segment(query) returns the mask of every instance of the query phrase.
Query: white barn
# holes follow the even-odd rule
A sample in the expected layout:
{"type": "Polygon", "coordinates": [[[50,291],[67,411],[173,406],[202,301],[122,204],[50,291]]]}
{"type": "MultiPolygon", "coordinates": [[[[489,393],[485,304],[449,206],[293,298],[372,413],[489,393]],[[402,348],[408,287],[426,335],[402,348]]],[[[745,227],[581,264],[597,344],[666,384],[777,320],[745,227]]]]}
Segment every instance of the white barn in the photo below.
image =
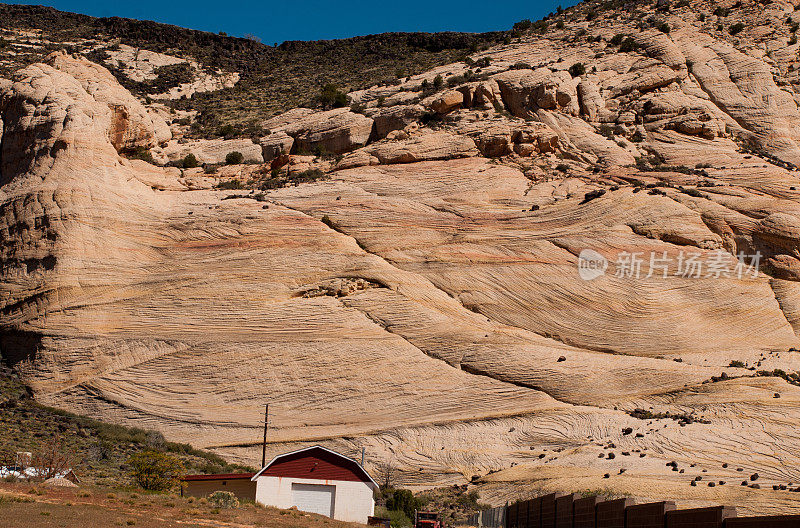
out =
{"type": "Polygon", "coordinates": [[[361,465],[352,459],[321,446],[314,446],[276,456],[251,479],[256,483],[255,500],[260,504],[282,508],[295,507],[299,510],[324,515],[337,520],[367,524],[367,517],[374,515],[374,494],[378,486],[361,465]]]}

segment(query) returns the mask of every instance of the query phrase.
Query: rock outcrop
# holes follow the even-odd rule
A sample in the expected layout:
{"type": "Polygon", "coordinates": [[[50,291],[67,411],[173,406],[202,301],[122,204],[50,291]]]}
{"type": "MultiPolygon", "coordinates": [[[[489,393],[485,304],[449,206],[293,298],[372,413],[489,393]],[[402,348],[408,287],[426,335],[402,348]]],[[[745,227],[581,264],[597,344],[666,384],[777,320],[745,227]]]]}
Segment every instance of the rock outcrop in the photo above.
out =
{"type": "Polygon", "coordinates": [[[334,154],[340,154],[348,152],[366,144],[372,132],[373,122],[371,118],[350,111],[346,107],[320,112],[297,112],[291,116],[279,116],[264,123],[264,127],[274,133],[281,132],[293,138],[292,152],[301,153],[308,153],[319,151],[334,154]],[[303,116],[298,119],[293,119],[294,115],[303,116]]]}
{"type": "MultiPolygon", "coordinates": [[[[313,440],[348,453],[367,448],[369,470],[391,467],[402,485],[475,484],[483,500],[502,503],[512,485],[523,491],[606,488],[650,499],[680,496],[697,502],[720,498],[687,483],[699,473],[725,481],[746,468],[770,482],[800,481],[796,420],[800,417],[800,177],[797,44],[790,44],[789,4],[741,4],[741,18],[752,23],[736,37],[722,30],[707,5],[694,1],[652,14],[648,4],[631,4],[629,11],[597,9],[590,24],[585,4],[555,15],[546,32],[522,32],[520,40],[482,50],[467,60],[349,94],[354,107],[323,110],[300,108],[257,122],[266,130],[260,139],[198,140],[189,124],[172,123],[173,139],[151,109],[161,107],[132,97],[101,66],[59,53],[0,82],[0,353],[43,403],[104,419],[159,429],[170,439],[209,448],[235,461],[258,462],[263,401],[271,402],[270,454],[313,440]],[[217,165],[235,150],[252,163],[209,170],[146,163],[145,149],[161,164],[193,154],[203,163],[217,165]],[[630,471],[608,480],[611,442],[630,471]],[[448,88],[431,88],[440,74],[448,88]],[[687,471],[670,471],[672,459],[687,471]]],[[[733,494],[742,511],[799,508],[783,495],[733,494]]],[[[175,121],[197,118],[176,110],[175,121]]]]}
{"type": "MultiPolygon", "coordinates": [[[[153,156],[163,163],[173,162],[184,159],[188,154],[193,154],[199,163],[214,164],[222,164],[226,162],[226,158],[230,153],[239,152],[243,157],[243,161],[254,163],[264,163],[263,153],[265,149],[263,142],[259,145],[248,139],[222,139],[206,140],[202,139],[182,142],[172,141],[163,147],[152,149],[153,156]]],[[[277,148],[266,147],[267,153],[273,153],[277,148]]],[[[276,152],[273,157],[282,152],[276,152]]]]}
{"type": "Polygon", "coordinates": [[[149,111],[125,89],[118,82],[108,70],[88,60],[56,52],[49,56],[46,62],[55,68],[66,73],[81,83],[82,88],[97,101],[106,105],[111,111],[112,124],[109,130],[109,137],[113,146],[118,150],[133,150],[139,147],[147,149],[168,141],[172,136],[169,128],[162,118],[153,112],[149,111]]]}

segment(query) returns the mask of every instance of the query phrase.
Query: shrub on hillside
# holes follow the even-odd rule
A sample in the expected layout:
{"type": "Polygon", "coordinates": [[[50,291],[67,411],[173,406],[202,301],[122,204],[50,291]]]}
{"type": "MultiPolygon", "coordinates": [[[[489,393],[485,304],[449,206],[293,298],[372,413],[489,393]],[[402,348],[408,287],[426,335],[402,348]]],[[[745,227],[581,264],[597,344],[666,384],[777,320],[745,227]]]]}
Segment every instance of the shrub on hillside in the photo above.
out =
{"type": "Polygon", "coordinates": [[[578,62],[578,63],[573,64],[568,70],[572,77],[577,77],[585,74],[585,68],[583,64],[583,63],[578,62]]]}
{"type": "Polygon", "coordinates": [[[194,154],[190,153],[185,156],[181,162],[181,168],[195,168],[199,166],[199,162],[194,154]]]}
{"type": "Polygon", "coordinates": [[[227,154],[225,160],[226,164],[231,165],[241,164],[244,159],[243,153],[236,151],[232,151],[227,154]]]}
{"type": "Polygon", "coordinates": [[[386,499],[386,509],[391,510],[400,511],[410,518],[414,517],[414,511],[420,509],[422,505],[422,502],[419,498],[415,497],[411,491],[406,489],[394,489],[389,492],[389,495],[386,499]]]}
{"type": "Polygon", "coordinates": [[[237,508],[239,505],[239,501],[232,492],[222,491],[216,491],[208,496],[208,503],[214,507],[219,508],[237,508]]]}
{"type": "Polygon", "coordinates": [[[627,37],[622,40],[620,47],[620,52],[632,52],[637,50],[639,46],[637,42],[631,37],[627,37]]]}
{"type": "Polygon", "coordinates": [[[735,35],[742,31],[745,27],[743,23],[739,22],[735,24],[734,24],[729,27],[729,32],[731,35],[735,35]]]}
{"type": "Polygon", "coordinates": [[[145,490],[160,491],[166,491],[177,485],[185,467],[180,460],[166,453],[149,450],[135,454],[128,459],[131,475],[136,483],[145,490]]]}
{"type": "Polygon", "coordinates": [[[346,94],[339,90],[337,86],[329,83],[325,85],[321,88],[318,100],[321,105],[326,108],[338,108],[346,106],[348,103],[346,94]]]}
{"type": "Polygon", "coordinates": [[[524,19],[516,23],[512,26],[514,30],[523,31],[527,30],[531,28],[533,24],[530,19],[524,19]]]}

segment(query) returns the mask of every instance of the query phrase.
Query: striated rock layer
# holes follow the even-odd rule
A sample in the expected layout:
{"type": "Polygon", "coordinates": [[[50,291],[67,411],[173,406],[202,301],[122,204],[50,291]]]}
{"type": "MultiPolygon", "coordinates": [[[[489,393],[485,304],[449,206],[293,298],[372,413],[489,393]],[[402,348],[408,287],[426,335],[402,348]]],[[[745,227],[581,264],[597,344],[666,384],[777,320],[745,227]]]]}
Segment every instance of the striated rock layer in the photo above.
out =
{"type": "Polygon", "coordinates": [[[788,376],[800,370],[800,200],[798,111],[791,86],[772,70],[791,59],[777,53],[774,60],[698,25],[690,11],[678,9],[668,17],[672,31],[638,31],[628,52],[610,43],[627,21],[604,15],[590,27],[580,22],[475,55],[492,58],[483,79],[415,97],[413,88],[441,73],[463,74],[462,63],[350,95],[363,111],[297,109],[267,121],[262,139],[175,141],[163,120],[124,90],[106,70],[75,56],[54,55],[0,84],[1,143],[0,186],[0,350],[42,402],[113,421],[160,429],[169,438],[188,442],[252,464],[258,460],[263,403],[271,403],[271,453],[314,441],[351,453],[367,448],[369,469],[417,487],[473,481],[488,502],[503,503],[513,493],[599,489],[695,504],[730,501],[746,512],[800,510],[796,495],[767,488],[800,481],[799,389],[788,376]],[[173,161],[194,151],[209,164],[221,163],[228,152],[240,151],[259,168],[227,167],[222,176],[249,178],[302,166],[329,169],[328,179],[251,194],[212,190],[201,170],[158,167],[119,155],[142,147],[173,161]],[[606,272],[586,281],[577,267],[584,249],[607,259],[606,272]],[[762,491],[737,485],[754,471],[761,475],[762,491]],[[729,485],[691,487],[688,482],[700,475],[729,485]],[[736,259],[759,252],[760,260],[753,269],[736,259]],[[778,368],[787,376],[755,376],[778,368]],[[664,463],[674,460],[685,472],[674,472],[664,463]]]}

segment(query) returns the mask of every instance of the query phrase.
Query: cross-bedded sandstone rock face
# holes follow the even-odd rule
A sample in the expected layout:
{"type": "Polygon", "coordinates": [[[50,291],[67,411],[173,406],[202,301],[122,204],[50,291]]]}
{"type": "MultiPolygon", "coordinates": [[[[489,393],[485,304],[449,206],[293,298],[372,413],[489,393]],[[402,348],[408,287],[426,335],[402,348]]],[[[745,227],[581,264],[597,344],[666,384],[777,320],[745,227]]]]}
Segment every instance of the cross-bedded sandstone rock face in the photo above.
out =
{"type": "Polygon", "coordinates": [[[460,63],[401,82],[352,94],[364,111],[295,109],[263,124],[271,133],[245,145],[273,165],[227,168],[223,175],[247,174],[243,180],[286,167],[326,167],[328,179],[252,194],[208,190],[201,172],[154,166],[119,156],[130,147],[150,146],[156,153],[208,144],[171,141],[160,121],[101,68],[75,56],[56,55],[0,84],[2,139],[0,204],[2,352],[43,402],[111,420],[158,428],[168,435],[250,463],[257,459],[262,403],[271,402],[273,452],[314,440],[348,452],[366,445],[371,469],[397,468],[402,482],[420,485],[462,482],[477,474],[485,499],[504,503],[510,486],[525,494],[533,486],[562,491],[605,487],[645,497],[735,502],[743,510],[798,509],[788,498],[723,487],[689,488],[690,475],[670,471],[663,462],[674,459],[733,482],[738,467],[776,483],[798,480],[800,389],[779,377],[754,377],[755,370],[797,372],[800,323],[800,181],[796,175],[799,116],[783,53],[771,59],[698,23],[691,11],[669,14],[670,33],[631,30],[629,21],[604,15],[589,27],[581,21],[478,54],[492,59],[483,77],[433,94],[414,90],[441,73],[464,74],[460,63]],[[605,274],[585,281],[578,271],[579,254],[588,248],[609,260],[605,274]],[[738,254],[761,253],[760,271],[735,272],[738,254]],[[622,53],[610,40],[626,31],[639,46],[622,53]],[[624,265],[634,253],[642,260],[639,276],[624,265]],[[315,159],[313,150],[344,154],[339,158],[315,159]],[[573,77],[567,70],[579,61],[586,73],[573,77]],[[597,457],[614,442],[617,458],[597,457]],[[689,257],[707,267],[687,273],[689,257]],[[704,419],[671,420],[663,413],[704,419]]]}

